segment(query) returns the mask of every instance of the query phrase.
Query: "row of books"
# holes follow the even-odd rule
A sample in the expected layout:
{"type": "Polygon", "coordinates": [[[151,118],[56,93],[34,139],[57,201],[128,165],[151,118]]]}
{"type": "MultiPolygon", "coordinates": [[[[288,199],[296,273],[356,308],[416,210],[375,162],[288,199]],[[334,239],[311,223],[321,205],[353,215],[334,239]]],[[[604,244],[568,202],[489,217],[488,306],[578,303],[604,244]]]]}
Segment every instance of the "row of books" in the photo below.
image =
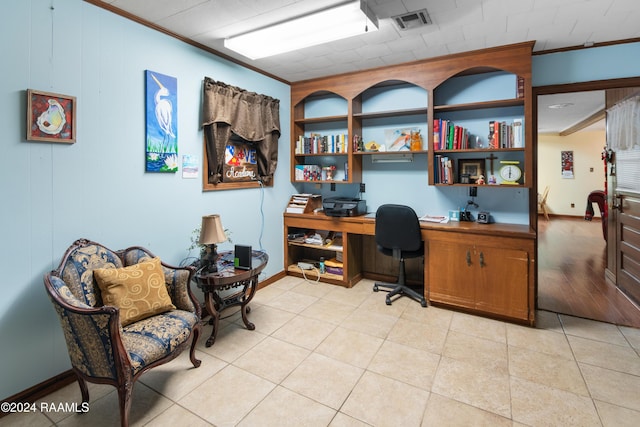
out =
{"type": "Polygon", "coordinates": [[[434,119],[433,126],[434,142],[433,142],[435,150],[442,150],[465,149],[471,148],[469,145],[469,137],[467,129],[455,124],[449,120],[439,119],[434,119]]]}
{"type": "MultiPolygon", "coordinates": [[[[433,125],[434,145],[434,150],[455,150],[477,148],[481,147],[471,146],[468,129],[454,124],[452,121],[444,119],[434,119],[433,125]]],[[[492,149],[501,148],[524,148],[524,128],[522,119],[514,119],[512,123],[508,123],[504,121],[493,120],[489,121],[488,148],[492,149]]]]}
{"type": "Polygon", "coordinates": [[[512,123],[507,123],[504,121],[489,121],[489,148],[524,148],[523,123],[521,119],[514,119],[512,123]]]}
{"type": "Polygon", "coordinates": [[[436,154],[434,157],[434,182],[437,184],[451,184],[455,183],[455,178],[452,159],[447,156],[436,154]]]}
{"type": "Polygon", "coordinates": [[[343,134],[331,135],[323,135],[313,134],[309,136],[305,136],[301,135],[296,142],[295,149],[295,154],[325,154],[346,153],[348,149],[347,142],[347,135],[343,134]]]}

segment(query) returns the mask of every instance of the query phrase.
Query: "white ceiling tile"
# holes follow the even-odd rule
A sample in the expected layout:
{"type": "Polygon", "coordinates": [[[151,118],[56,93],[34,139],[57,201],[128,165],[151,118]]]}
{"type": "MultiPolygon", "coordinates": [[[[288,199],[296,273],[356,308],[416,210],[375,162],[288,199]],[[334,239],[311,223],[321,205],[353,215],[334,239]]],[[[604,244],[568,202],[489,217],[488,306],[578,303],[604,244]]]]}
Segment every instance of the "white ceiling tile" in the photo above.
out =
{"type": "Polygon", "coordinates": [[[294,81],[401,62],[408,60],[427,58],[491,46],[536,40],[534,51],[576,46],[588,41],[598,42],[624,40],[640,37],[640,1],[636,0],[365,0],[379,18],[379,31],[298,51],[253,61],[223,47],[223,38],[343,2],[345,0],[104,0],[116,7],[252,66],[290,81],[294,81]],[[434,24],[407,31],[400,31],[389,17],[426,8],[434,24]],[[322,58],[323,62],[316,65],[307,58],[322,58]]]}

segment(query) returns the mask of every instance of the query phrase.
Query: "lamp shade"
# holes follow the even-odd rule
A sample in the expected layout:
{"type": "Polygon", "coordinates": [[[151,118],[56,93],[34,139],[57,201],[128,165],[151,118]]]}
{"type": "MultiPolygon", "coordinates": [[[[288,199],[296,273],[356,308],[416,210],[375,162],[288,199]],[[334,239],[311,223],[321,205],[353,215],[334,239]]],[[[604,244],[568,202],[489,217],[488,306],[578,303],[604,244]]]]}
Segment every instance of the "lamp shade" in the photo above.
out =
{"type": "Polygon", "coordinates": [[[202,217],[202,223],[200,231],[200,235],[198,243],[202,245],[215,244],[223,242],[227,240],[221,221],[220,215],[215,214],[202,217]]]}

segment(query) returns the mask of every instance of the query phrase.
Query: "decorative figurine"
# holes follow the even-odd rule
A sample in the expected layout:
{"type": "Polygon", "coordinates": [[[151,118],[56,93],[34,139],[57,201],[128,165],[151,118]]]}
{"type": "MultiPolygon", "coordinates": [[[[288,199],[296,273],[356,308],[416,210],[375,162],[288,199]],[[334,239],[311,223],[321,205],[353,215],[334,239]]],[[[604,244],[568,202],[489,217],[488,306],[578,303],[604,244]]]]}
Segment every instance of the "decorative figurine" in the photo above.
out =
{"type": "Polygon", "coordinates": [[[484,185],[485,184],[485,180],[484,175],[479,175],[478,180],[477,178],[476,184],[480,185],[484,185]]]}

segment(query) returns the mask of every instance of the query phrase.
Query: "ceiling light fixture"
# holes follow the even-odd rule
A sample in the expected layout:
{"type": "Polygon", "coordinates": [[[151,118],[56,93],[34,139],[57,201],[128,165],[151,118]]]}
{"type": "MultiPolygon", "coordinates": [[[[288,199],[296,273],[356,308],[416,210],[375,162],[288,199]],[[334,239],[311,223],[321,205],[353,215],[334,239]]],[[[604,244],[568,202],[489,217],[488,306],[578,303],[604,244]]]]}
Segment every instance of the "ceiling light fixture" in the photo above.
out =
{"type": "Polygon", "coordinates": [[[251,59],[258,59],[350,37],[378,30],[378,20],[368,7],[365,1],[359,0],[345,3],[304,16],[286,21],[254,31],[225,39],[224,46],[251,59]]]}
{"type": "Polygon", "coordinates": [[[551,109],[560,109],[569,107],[574,105],[574,103],[568,102],[566,103],[562,103],[549,105],[548,108],[551,109]]]}

